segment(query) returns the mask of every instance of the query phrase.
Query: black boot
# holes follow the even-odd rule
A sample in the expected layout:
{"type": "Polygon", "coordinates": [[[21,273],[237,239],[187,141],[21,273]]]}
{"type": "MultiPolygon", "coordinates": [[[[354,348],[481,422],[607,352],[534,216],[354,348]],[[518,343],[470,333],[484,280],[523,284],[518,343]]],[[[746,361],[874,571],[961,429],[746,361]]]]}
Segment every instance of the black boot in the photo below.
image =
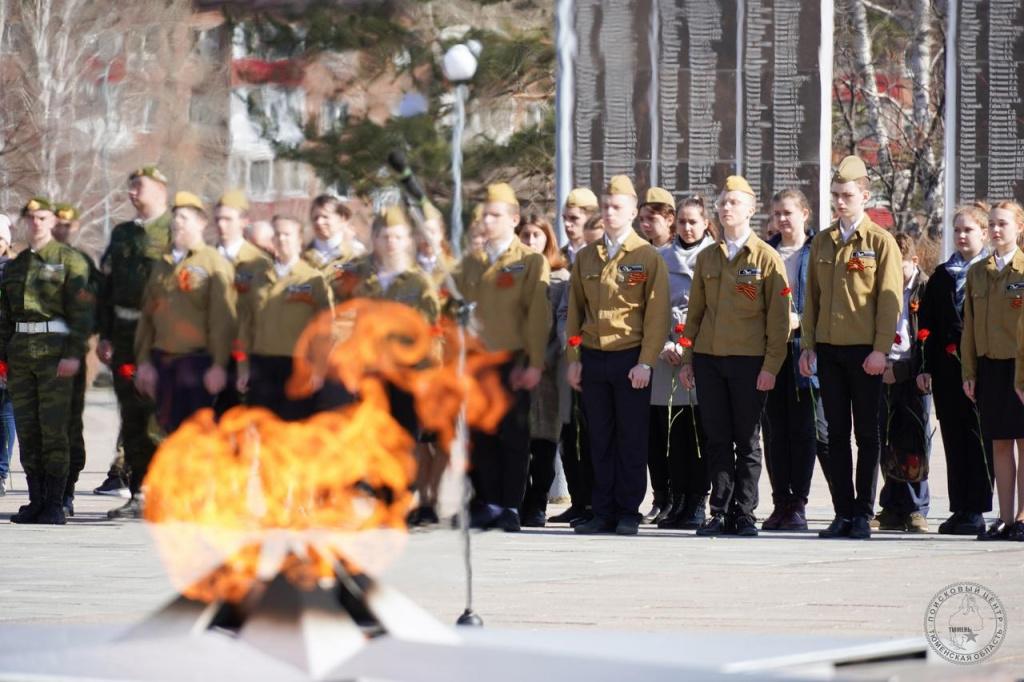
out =
{"type": "Polygon", "coordinates": [[[688,503],[680,518],[678,528],[683,529],[698,529],[703,525],[706,519],[706,507],[708,499],[708,495],[691,494],[687,496],[688,503]]]}
{"type": "Polygon", "coordinates": [[[653,525],[659,525],[668,518],[681,506],[683,499],[682,495],[677,496],[669,492],[665,497],[664,505],[660,512],[651,522],[653,525]]]}
{"type": "Polygon", "coordinates": [[[682,494],[675,498],[675,503],[669,514],[656,523],[658,527],[664,529],[671,529],[678,528],[678,524],[683,515],[686,511],[690,496],[682,494]]]}
{"type": "Polygon", "coordinates": [[[654,523],[655,519],[660,515],[663,509],[665,509],[669,502],[667,492],[654,491],[652,506],[650,510],[643,518],[643,523],[647,524],[654,523]]]}
{"type": "Polygon", "coordinates": [[[63,525],[67,523],[63,505],[67,475],[62,476],[46,476],[43,481],[44,502],[43,509],[36,519],[36,523],[52,525],[63,525]]]}
{"type": "Polygon", "coordinates": [[[65,516],[69,518],[74,516],[74,495],[65,495],[63,499],[63,504],[62,504],[65,516]]]}
{"type": "Polygon", "coordinates": [[[37,522],[37,518],[43,510],[44,502],[44,497],[42,485],[42,479],[39,475],[26,473],[29,495],[29,504],[21,506],[16,514],[11,516],[10,521],[17,524],[31,524],[37,522]]]}

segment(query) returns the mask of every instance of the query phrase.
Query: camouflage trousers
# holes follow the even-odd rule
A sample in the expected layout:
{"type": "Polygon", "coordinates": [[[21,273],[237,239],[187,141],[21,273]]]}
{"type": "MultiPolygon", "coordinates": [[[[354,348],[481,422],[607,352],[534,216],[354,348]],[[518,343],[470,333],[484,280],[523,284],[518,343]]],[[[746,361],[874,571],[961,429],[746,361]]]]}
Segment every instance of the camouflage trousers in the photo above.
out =
{"type": "Polygon", "coordinates": [[[86,463],[86,454],[84,436],[83,414],[85,406],[86,378],[87,371],[85,359],[82,357],[79,371],[73,379],[73,384],[68,428],[69,448],[69,463],[70,467],[64,496],[73,496],[76,483],[86,463]]]}
{"type": "Polygon", "coordinates": [[[22,466],[27,474],[35,476],[49,476],[62,478],[69,473],[69,442],[68,438],[73,387],[73,377],[57,377],[57,368],[63,354],[64,336],[56,334],[19,334],[13,336],[8,346],[8,388],[13,406],[22,466]]]}

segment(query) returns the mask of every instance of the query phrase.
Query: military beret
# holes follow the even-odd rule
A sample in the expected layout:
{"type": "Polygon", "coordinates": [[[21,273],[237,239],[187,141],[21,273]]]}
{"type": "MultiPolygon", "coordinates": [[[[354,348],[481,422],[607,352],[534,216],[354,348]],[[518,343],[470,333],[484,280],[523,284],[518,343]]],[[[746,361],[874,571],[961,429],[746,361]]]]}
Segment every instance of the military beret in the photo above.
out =
{"type": "Polygon", "coordinates": [[[52,201],[45,197],[39,196],[35,196],[30,199],[23,208],[22,215],[27,215],[36,211],[43,210],[53,212],[56,210],[52,201]]]}
{"type": "Polygon", "coordinates": [[[506,183],[498,183],[487,186],[486,203],[503,203],[511,205],[518,208],[519,203],[514,190],[511,186],[506,183]]]}
{"type": "Polygon", "coordinates": [[[400,205],[391,205],[382,211],[381,217],[385,226],[390,227],[401,225],[409,226],[409,221],[406,213],[400,205]]]}
{"type": "Polygon", "coordinates": [[[651,187],[646,191],[643,204],[664,204],[670,206],[674,211],[675,207],[675,199],[669,191],[660,187],[651,187]]]}
{"type": "Polygon", "coordinates": [[[238,210],[244,212],[249,210],[249,203],[244,191],[239,189],[234,189],[226,192],[219,200],[217,205],[222,207],[233,208],[238,210]]]}
{"type": "Polygon", "coordinates": [[[62,221],[72,221],[77,220],[80,216],[78,210],[72,205],[68,203],[57,203],[55,207],[58,219],[62,221]]]}
{"type": "Polygon", "coordinates": [[[849,155],[844,158],[840,162],[833,177],[833,182],[845,183],[859,180],[867,177],[867,170],[863,161],[858,157],[854,155],[849,155]]]}
{"type": "Polygon", "coordinates": [[[638,196],[632,182],[628,176],[622,175],[616,175],[611,178],[605,190],[605,195],[622,195],[631,196],[635,198],[638,196]]]}
{"type": "Polygon", "coordinates": [[[147,165],[134,170],[129,176],[129,182],[139,177],[146,177],[152,179],[165,185],[169,182],[166,176],[154,165],[147,165]]]}
{"type": "Polygon", "coordinates": [[[183,191],[179,191],[174,195],[173,209],[188,207],[196,209],[205,212],[205,207],[199,197],[191,192],[183,191]]]}
{"type": "Polygon", "coordinates": [[[583,187],[578,187],[570,191],[566,199],[565,206],[567,208],[573,207],[592,210],[599,207],[599,202],[597,197],[589,188],[583,187]]]}
{"type": "Polygon", "coordinates": [[[756,198],[756,196],[748,181],[743,176],[737,175],[732,175],[727,177],[722,190],[724,192],[728,192],[732,191],[744,193],[756,198]]]}
{"type": "Polygon", "coordinates": [[[423,212],[425,220],[443,221],[443,216],[439,209],[428,201],[423,204],[423,212]]]}

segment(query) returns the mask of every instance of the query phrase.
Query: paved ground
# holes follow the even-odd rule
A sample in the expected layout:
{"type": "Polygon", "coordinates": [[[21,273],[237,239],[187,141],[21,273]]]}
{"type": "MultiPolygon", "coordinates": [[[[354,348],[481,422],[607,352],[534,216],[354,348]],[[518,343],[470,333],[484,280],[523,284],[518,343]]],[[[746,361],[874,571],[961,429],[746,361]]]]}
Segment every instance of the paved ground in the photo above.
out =
{"type": "MultiPolygon", "coordinates": [[[[995,590],[1008,610],[1008,637],[995,659],[1024,679],[1024,543],[980,543],[968,538],[877,533],[870,542],[820,541],[814,533],[763,534],[757,539],[702,539],[690,532],[645,530],[636,538],[574,536],[563,526],[510,534],[492,533],[473,535],[477,609],[490,627],[537,629],[603,629],[657,632],[687,631],[863,635],[896,638],[920,636],[928,600],[945,585],[958,581],[977,581],[995,590]]],[[[22,527],[2,522],[24,499],[24,477],[15,475],[16,490],[0,500],[0,556],[4,568],[0,586],[0,631],[24,621],[98,623],[133,621],[173,596],[145,527],[136,522],[109,523],[102,513],[117,501],[87,493],[103,478],[117,432],[111,391],[91,391],[86,412],[89,461],[79,487],[78,514],[66,528],[22,527]]],[[[453,621],[461,610],[464,592],[459,536],[450,530],[411,534],[408,548],[388,572],[385,579],[445,622],[453,621]]],[[[948,510],[941,442],[932,457],[933,529],[948,510]]],[[[816,474],[809,514],[815,531],[832,517],[823,480],[816,474]]],[[[766,475],[762,479],[762,499],[769,499],[766,475]]]]}

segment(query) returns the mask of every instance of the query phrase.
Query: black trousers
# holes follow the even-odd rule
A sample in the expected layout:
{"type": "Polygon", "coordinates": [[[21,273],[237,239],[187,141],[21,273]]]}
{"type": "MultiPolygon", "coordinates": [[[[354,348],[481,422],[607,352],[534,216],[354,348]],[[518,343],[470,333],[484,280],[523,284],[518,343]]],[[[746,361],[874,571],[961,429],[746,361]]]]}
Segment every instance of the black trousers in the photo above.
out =
{"type": "Polygon", "coordinates": [[[138,392],[131,376],[126,376],[122,369],[125,365],[134,363],[134,357],[115,354],[111,367],[113,371],[114,388],[118,403],[121,424],[119,441],[123,444],[124,462],[130,490],[133,494],[138,492],[148,471],[148,467],[156,450],[157,440],[156,430],[150,426],[156,409],[153,401],[138,392]]]}
{"type": "Polygon", "coordinates": [[[697,395],[704,429],[707,436],[707,454],[711,485],[710,509],[713,514],[721,514],[734,517],[745,516],[753,522],[758,500],[758,486],[762,465],[762,454],[760,446],[760,419],[767,393],[756,390],[757,377],[763,364],[763,357],[745,356],[720,357],[703,354],[694,354],[694,368],[697,395]]]}
{"type": "Polygon", "coordinates": [[[981,432],[980,415],[976,404],[967,398],[962,389],[962,377],[959,359],[951,356],[944,356],[933,361],[930,367],[933,383],[933,394],[936,413],[945,452],[950,511],[984,513],[992,510],[993,494],[993,453],[991,440],[984,439],[981,432]]]}
{"type": "Polygon", "coordinates": [[[659,506],[663,506],[669,503],[669,496],[678,493],[671,485],[671,477],[667,444],[667,426],[659,422],[666,418],[667,407],[652,405],[650,409],[649,434],[648,471],[655,504],[659,506]]]}
{"type": "Polygon", "coordinates": [[[878,414],[882,388],[882,377],[867,375],[861,366],[873,349],[867,345],[841,346],[820,343],[817,347],[817,366],[825,415],[829,428],[829,452],[824,469],[832,495],[835,515],[845,517],[857,515],[871,516],[873,512],[878,463],[880,452],[878,414]],[[851,443],[851,430],[856,438],[858,452],[855,473],[851,443]]]}
{"type": "Polygon", "coordinates": [[[475,430],[471,434],[473,444],[471,458],[473,473],[471,477],[476,489],[475,502],[518,510],[522,504],[527,486],[530,452],[529,424],[530,396],[529,391],[509,389],[509,377],[514,368],[521,365],[520,361],[514,360],[501,365],[502,382],[509,392],[511,404],[494,434],[475,430]]]}
{"type": "Polygon", "coordinates": [[[204,374],[212,365],[212,357],[205,353],[172,354],[156,349],[152,349],[152,361],[158,372],[158,380],[156,392],[156,416],[159,426],[168,434],[174,431],[189,417],[201,409],[214,406],[216,397],[208,393],[203,383],[204,374]]]}
{"type": "Polygon", "coordinates": [[[581,353],[582,371],[582,401],[588,425],[594,476],[592,505],[595,516],[606,520],[623,519],[642,519],[638,509],[646,492],[649,408],[651,388],[634,389],[628,377],[629,371],[638,363],[640,350],[636,348],[618,351],[606,351],[584,348],[581,353]]]}
{"type": "MultiPolygon", "coordinates": [[[[927,442],[927,433],[929,425],[929,396],[921,394],[916,385],[915,379],[911,378],[888,385],[883,384],[882,398],[879,408],[879,421],[880,449],[884,450],[893,435],[889,428],[921,428],[920,437],[927,442]],[[900,422],[897,416],[890,417],[897,412],[904,415],[914,415],[910,420],[904,419],[900,422]]],[[[883,474],[883,485],[879,495],[879,504],[881,508],[902,515],[919,512],[927,516],[930,509],[930,492],[927,479],[919,482],[908,482],[891,478],[883,474]]],[[[930,448],[926,446],[924,454],[930,458],[930,448]]]]}
{"type": "Polygon", "coordinates": [[[761,422],[764,434],[765,462],[772,488],[773,503],[777,506],[789,504],[807,504],[816,455],[824,467],[828,454],[828,428],[822,403],[810,388],[801,388],[798,376],[798,349],[790,343],[785,361],[776,378],[775,388],[767,395],[765,409],[761,422]]]}
{"type": "MultiPolygon", "coordinates": [[[[687,405],[672,407],[672,424],[669,430],[669,406],[651,405],[650,410],[649,435],[649,460],[659,459],[668,475],[667,491],[677,498],[683,495],[706,495],[711,487],[708,472],[707,443],[701,423],[700,408],[687,405]]],[[[649,470],[653,472],[654,468],[649,461],[649,470]]]]}
{"type": "Polygon", "coordinates": [[[555,460],[558,446],[557,442],[543,439],[531,439],[530,444],[530,455],[528,475],[528,482],[521,510],[523,514],[546,511],[548,496],[555,477],[555,460]]]}
{"type": "Polygon", "coordinates": [[[216,397],[214,408],[216,417],[219,420],[221,416],[233,407],[240,405],[242,403],[242,399],[236,388],[237,384],[238,369],[236,359],[230,359],[226,368],[226,373],[227,377],[225,387],[216,397]]]}
{"type": "Polygon", "coordinates": [[[289,356],[252,355],[249,360],[250,364],[250,374],[246,401],[250,406],[267,408],[283,420],[291,421],[304,419],[312,415],[315,407],[315,398],[311,397],[295,400],[288,398],[285,392],[286,385],[293,371],[293,359],[289,356]]]}
{"type": "Polygon", "coordinates": [[[561,432],[561,457],[572,506],[578,509],[585,509],[591,507],[593,479],[593,469],[590,452],[589,435],[580,392],[571,391],[571,421],[563,426],[561,432]]]}

